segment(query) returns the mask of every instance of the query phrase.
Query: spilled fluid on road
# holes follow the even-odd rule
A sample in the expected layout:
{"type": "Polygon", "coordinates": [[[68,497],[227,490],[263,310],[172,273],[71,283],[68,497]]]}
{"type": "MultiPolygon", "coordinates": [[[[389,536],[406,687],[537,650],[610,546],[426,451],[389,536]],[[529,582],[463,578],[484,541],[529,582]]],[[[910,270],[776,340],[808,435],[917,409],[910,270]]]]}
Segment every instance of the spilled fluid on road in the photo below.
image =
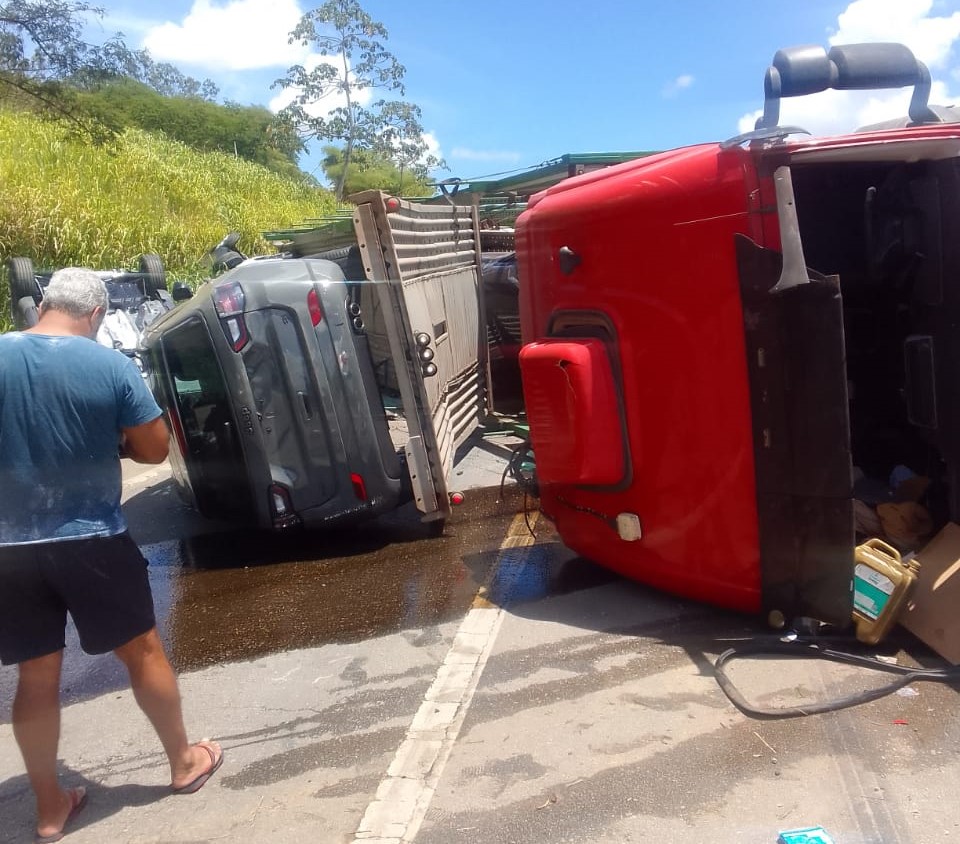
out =
{"type": "Polygon", "coordinates": [[[512,506],[492,495],[479,494],[454,514],[442,537],[430,537],[414,511],[395,514],[346,530],[278,534],[244,531],[212,534],[142,546],[150,565],[158,613],[164,618],[163,630],[175,667],[184,670],[333,642],[354,641],[454,619],[465,613],[478,589],[489,577],[506,526],[516,513],[512,506]]]}
{"type": "MultiPolygon", "coordinates": [[[[464,505],[455,509],[442,537],[432,538],[411,507],[347,530],[283,534],[230,530],[140,543],[148,562],[158,626],[176,670],[181,672],[335,642],[358,641],[406,630],[420,629],[463,617],[480,591],[490,603],[505,607],[602,584],[615,576],[565,550],[545,518],[537,522],[538,541],[524,553],[500,550],[507,529],[524,504],[521,496],[493,489],[472,491],[464,505]]],[[[65,704],[128,686],[125,672],[111,655],[92,657],[82,653],[71,624],[68,629],[63,678],[65,704]]],[[[15,677],[0,679],[0,721],[7,721],[15,677]]],[[[157,529],[151,539],[159,539],[163,532],[157,529]]],[[[148,493],[159,503],[163,497],[148,493]]]]}

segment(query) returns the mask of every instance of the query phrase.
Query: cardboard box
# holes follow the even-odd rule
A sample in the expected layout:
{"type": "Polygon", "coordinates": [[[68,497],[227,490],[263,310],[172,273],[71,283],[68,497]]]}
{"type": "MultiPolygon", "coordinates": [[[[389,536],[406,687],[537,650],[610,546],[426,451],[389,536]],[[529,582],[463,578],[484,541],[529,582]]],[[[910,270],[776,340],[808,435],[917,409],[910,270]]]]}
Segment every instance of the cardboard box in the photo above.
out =
{"type": "Polygon", "coordinates": [[[915,555],[921,566],[914,591],[900,619],[900,623],[927,645],[952,664],[960,664],[960,559],[960,525],[948,523],[939,534],[915,555]]]}

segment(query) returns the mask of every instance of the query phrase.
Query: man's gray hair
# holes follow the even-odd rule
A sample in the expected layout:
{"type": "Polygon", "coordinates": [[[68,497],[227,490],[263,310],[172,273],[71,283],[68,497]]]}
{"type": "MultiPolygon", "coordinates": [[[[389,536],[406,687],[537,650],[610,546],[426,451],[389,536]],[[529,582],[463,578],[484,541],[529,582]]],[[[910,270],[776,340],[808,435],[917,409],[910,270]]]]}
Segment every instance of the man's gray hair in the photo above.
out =
{"type": "Polygon", "coordinates": [[[85,268],[67,267],[54,272],[49,283],[45,289],[42,303],[45,309],[53,310],[65,313],[75,318],[81,318],[89,315],[98,307],[106,310],[109,302],[106,286],[100,277],[93,271],[85,268]]]}

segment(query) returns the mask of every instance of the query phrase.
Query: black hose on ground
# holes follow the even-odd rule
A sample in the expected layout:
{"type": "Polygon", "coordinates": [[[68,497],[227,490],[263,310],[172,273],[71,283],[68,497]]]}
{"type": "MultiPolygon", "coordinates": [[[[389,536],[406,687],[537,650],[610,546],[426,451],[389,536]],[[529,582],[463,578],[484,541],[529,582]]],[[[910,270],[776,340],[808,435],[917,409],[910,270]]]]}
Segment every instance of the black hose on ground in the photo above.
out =
{"type": "Polygon", "coordinates": [[[840,710],[876,700],[914,682],[937,682],[960,686],[960,666],[951,668],[923,669],[887,663],[875,658],[834,649],[823,640],[798,639],[791,641],[777,640],[752,642],[730,648],[719,656],[714,665],[715,676],[721,688],[736,708],[746,715],[756,718],[768,720],[792,718],[840,710]],[[877,688],[806,706],[792,706],[777,708],[761,708],[750,705],[730,679],[725,670],[727,665],[734,660],[753,656],[772,656],[792,658],[817,658],[866,668],[898,676],[895,680],[877,688]]]}
{"type": "Polygon", "coordinates": [[[525,494],[535,498],[539,498],[539,487],[533,458],[532,445],[529,439],[525,439],[513,449],[501,478],[500,493],[502,498],[505,481],[508,475],[525,494]]]}

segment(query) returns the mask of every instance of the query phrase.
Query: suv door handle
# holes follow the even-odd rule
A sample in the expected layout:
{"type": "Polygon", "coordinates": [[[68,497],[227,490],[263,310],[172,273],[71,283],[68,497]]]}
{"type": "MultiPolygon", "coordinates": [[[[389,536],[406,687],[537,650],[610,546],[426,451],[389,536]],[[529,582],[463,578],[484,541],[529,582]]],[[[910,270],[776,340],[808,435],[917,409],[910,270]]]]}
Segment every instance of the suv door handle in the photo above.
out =
{"type": "Polygon", "coordinates": [[[306,420],[312,420],[312,411],[310,405],[308,396],[303,391],[297,391],[302,405],[306,420]]]}

